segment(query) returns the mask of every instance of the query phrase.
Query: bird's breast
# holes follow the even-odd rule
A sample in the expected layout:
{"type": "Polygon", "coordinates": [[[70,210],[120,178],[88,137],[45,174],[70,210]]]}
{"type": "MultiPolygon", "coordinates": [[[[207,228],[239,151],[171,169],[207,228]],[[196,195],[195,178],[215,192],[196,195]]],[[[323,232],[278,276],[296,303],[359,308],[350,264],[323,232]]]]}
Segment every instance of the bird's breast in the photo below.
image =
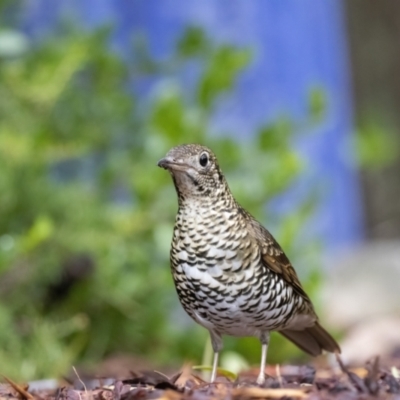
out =
{"type": "Polygon", "coordinates": [[[182,272],[194,280],[202,280],[204,284],[216,285],[215,280],[225,283],[234,283],[250,277],[249,269],[259,263],[260,252],[255,241],[247,231],[244,224],[235,213],[224,210],[217,211],[199,208],[187,210],[183,213],[178,213],[175,226],[171,251],[171,258],[176,266],[182,266],[182,272]]]}
{"type": "Polygon", "coordinates": [[[179,297],[184,308],[197,322],[206,327],[213,326],[220,331],[229,334],[239,336],[253,335],[259,329],[279,327],[292,311],[293,303],[289,301],[293,293],[290,287],[286,285],[261,262],[260,248],[256,240],[249,232],[239,214],[231,213],[226,210],[211,212],[200,209],[180,211],[177,216],[171,249],[171,267],[179,297]]]}

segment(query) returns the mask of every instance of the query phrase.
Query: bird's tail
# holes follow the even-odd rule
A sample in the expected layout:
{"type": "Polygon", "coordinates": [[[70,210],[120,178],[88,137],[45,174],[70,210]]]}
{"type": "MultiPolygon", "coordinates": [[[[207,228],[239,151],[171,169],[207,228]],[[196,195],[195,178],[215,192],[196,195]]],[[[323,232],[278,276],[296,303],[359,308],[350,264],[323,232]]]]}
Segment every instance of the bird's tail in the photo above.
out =
{"type": "Polygon", "coordinates": [[[284,336],[290,340],[300,348],[307,353],[313,356],[321,355],[323,349],[324,350],[334,353],[340,353],[341,351],[339,346],[335,340],[331,336],[317,321],[314,326],[305,329],[300,331],[294,330],[288,330],[278,331],[284,336]]]}

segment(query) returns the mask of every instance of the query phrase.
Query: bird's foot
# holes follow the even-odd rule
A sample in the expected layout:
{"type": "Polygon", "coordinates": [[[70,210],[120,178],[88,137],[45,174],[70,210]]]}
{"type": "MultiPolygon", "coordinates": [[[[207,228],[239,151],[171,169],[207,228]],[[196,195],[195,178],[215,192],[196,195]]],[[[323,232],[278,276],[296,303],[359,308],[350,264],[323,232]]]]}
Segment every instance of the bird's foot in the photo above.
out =
{"type": "Polygon", "coordinates": [[[256,382],[258,385],[263,385],[265,382],[265,375],[264,371],[260,371],[260,374],[259,374],[257,379],[256,382]]]}

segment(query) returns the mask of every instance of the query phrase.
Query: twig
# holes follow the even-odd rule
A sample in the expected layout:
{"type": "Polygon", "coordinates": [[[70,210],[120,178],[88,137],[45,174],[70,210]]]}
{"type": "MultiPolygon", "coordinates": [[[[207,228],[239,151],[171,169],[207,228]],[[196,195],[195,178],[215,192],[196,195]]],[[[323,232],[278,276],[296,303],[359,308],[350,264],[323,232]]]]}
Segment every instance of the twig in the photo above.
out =
{"type": "Polygon", "coordinates": [[[283,388],[283,383],[280,369],[280,365],[278,364],[276,364],[275,368],[276,372],[276,376],[277,376],[280,388],[283,388]]]}
{"type": "Polygon", "coordinates": [[[257,398],[271,398],[275,399],[284,397],[297,398],[305,398],[307,395],[304,389],[280,388],[275,389],[269,388],[265,388],[250,387],[244,388],[234,389],[232,393],[232,398],[236,398],[238,396],[242,397],[257,398]]]}
{"type": "Polygon", "coordinates": [[[26,399],[29,400],[35,400],[35,397],[19,385],[17,384],[9,378],[3,375],[3,377],[13,388],[15,390],[22,396],[26,399]]]}
{"type": "Polygon", "coordinates": [[[356,389],[362,393],[369,393],[369,391],[363,380],[355,374],[347,369],[345,366],[338,353],[335,353],[336,357],[336,359],[339,365],[342,372],[346,374],[350,381],[356,389]]]}
{"type": "MultiPolygon", "coordinates": [[[[80,377],[75,367],[73,365],[72,368],[78,379],[78,380],[82,385],[83,386],[86,397],[90,397],[88,395],[88,392],[85,384],[81,378],[80,377]]],[[[80,400],[81,398],[81,394],[78,392],[77,392],[79,396],[80,400]]]]}

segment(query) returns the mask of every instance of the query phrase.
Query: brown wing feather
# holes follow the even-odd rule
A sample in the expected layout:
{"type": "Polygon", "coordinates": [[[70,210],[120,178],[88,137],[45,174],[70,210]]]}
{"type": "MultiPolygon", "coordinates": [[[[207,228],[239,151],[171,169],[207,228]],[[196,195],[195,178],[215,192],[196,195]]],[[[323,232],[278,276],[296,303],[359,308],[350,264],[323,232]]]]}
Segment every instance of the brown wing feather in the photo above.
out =
{"type": "Polygon", "coordinates": [[[248,213],[248,212],[241,208],[242,213],[248,221],[248,226],[249,230],[257,240],[261,249],[262,259],[266,267],[279,275],[289,284],[293,287],[296,293],[297,293],[305,299],[311,304],[311,302],[304,290],[292,265],[280,246],[269,231],[265,228],[248,213]]]}
{"type": "MultiPolygon", "coordinates": [[[[315,313],[311,301],[303,289],[295,271],[289,260],[279,245],[269,231],[265,228],[248,213],[243,209],[240,210],[248,222],[248,229],[257,240],[261,249],[262,257],[265,266],[279,275],[289,284],[294,288],[295,292],[301,296],[306,300],[310,307],[309,311],[315,313]]],[[[340,347],[331,336],[319,323],[316,314],[315,316],[317,320],[314,325],[303,330],[284,330],[279,332],[294,343],[304,351],[314,356],[321,354],[322,350],[333,352],[340,353],[340,347]]]]}

